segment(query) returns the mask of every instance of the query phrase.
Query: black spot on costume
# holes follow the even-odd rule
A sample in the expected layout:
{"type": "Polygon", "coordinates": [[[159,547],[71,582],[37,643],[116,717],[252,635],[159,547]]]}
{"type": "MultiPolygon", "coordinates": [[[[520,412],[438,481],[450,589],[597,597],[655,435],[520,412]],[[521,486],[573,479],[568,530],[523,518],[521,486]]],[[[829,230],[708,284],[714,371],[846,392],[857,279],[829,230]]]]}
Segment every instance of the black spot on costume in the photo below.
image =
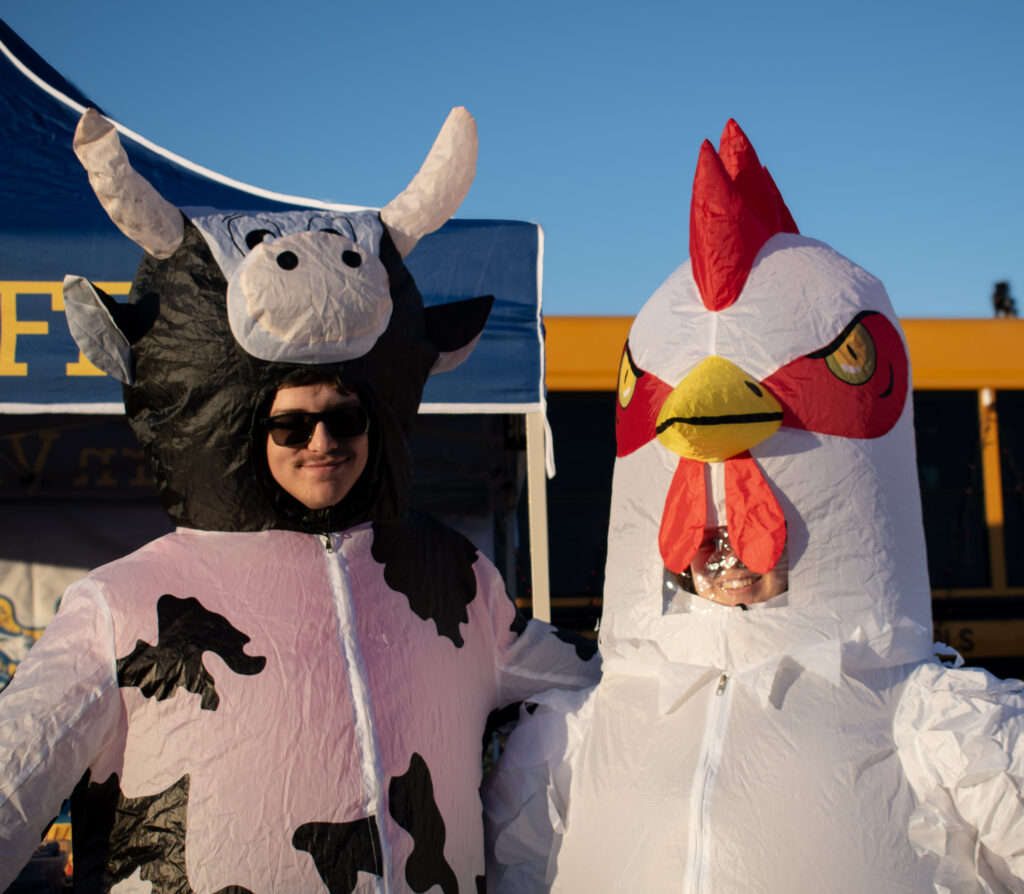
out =
{"type": "Polygon", "coordinates": [[[434,798],[434,790],[429,769],[421,755],[413,753],[408,770],[404,775],[392,779],[389,788],[389,809],[396,822],[409,832],[414,842],[414,849],[406,864],[405,875],[411,889],[419,894],[438,884],[444,894],[458,894],[458,883],[451,867],[444,858],[445,825],[434,798]]]}
{"type": "Polygon", "coordinates": [[[261,656],[248,656],[242,650],[250,638],[236,629],[222,616],[208,611],[194,598],[181,599],[165,593],[158,601],[159,638],[156,646],[139,641],[131,654],[117,661],[118,681],[121,686],[134,686],[140,688],[145,696],[162,700],[171,697],[179,686],[200,695],[203,710],[216,710],[219,700],[212,677],[202,663],[203,652],[209,651],[217,653],[235,673],[253,675],[263,670],[267,660],[261,656]]]}
{"type": "Polygon", "coordinates": [[[458,648],[464,644],[459,626],[469,621],[466,608],[476,595],[476,580],[472,567],[477,555],[476,548],[462,535],[425,516],[417,515],[405,522],[374,523],[373,557],[384,566],[384,576],[389,586],[407,597],[412,610],[421,618],[435,622],[438,635],[448,637],[458,648]]]}
{"type": "Polygon", "coordinates": [[[292,842],[295,848],[309,853],[315,862],[317,870],[331,894],[351,894],[356,885],[357,875],[360,871],[379,876],[383,873],[379,832],[375,817],[368,817],[364,819],[340,823],[311,822],[300,826],[293,835],[292,842]]]}

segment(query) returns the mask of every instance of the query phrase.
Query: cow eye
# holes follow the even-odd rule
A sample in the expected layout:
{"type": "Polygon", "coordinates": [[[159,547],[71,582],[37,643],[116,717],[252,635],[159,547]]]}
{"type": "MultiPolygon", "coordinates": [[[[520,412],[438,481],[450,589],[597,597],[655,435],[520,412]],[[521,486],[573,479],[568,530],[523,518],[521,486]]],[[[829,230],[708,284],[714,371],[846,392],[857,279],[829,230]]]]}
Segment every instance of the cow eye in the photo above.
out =
{"type": "Polygon", "coordinates": [[[285,270],[293,270],[298,266],[299,260],[296,254],[290,251],[285,251],[276,256],[276,261],[278,266],[285,270]]]}
{"type": "Polygon", "coordinates": [[[264,229],[257,229],[247,233],[245,237],[246,244],[249,250],[254,249],[257,245],[261,243],[269,236],[275,235],[270,230],[264,229]]]}
{"type": "Polygon", "coordinates": [[[362,262],[362,257],[357,251],[347,250],[342,253],[342,261],[348,266],[352,268],[358,268],[362,262]]]}

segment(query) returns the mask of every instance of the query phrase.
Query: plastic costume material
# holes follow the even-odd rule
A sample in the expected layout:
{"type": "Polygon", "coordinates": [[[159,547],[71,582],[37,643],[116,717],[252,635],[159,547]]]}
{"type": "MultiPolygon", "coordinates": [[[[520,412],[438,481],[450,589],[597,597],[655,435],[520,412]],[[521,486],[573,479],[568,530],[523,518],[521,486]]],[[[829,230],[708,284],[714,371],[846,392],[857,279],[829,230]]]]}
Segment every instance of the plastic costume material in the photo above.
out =
{"type": "Polygon", "coordinates": [[[650,298],[631,328],[619,375],[615,466],[601,641],[605,676],[591,695],[563,694],[542,698],[528,726],[517,729],[487,800],[495,836],[494,890],[578,892],[979,892],[1024,890],[1024,693],[1018,681],[1000,682],[983,671],[947,668],[933,658],[929,593],[915,461],[907,349],[882,283],[827,246],[802,235],[742,131],[730,120],[717,153],[708,141],[701,148],[691,208],[691,257],[650,298]],[[789,591],[756,605],[731,607],[683,597],[665,582],[689,567],[708,528],[722,527],[746,567],[767,573],[788,548],[789,591]],[[549,809],[556,827],[543,836],[549,809]]]}
{"type": "Polygon", "coordinates": [[[479,787],[482,737],[488,712],[553,685],[579,686],[596,678],[596,659],[586,663],[547,626],[523,621],[508,598],[496,570],[461,536],[431,521],[406,516],[410,471],[405,436],[428,375],[450,368],[469,353],[486,319],[491,299],[476,299],[426,311],[401,258],[453,213],[470,185],[476,158],[475,124],[465,109],[456,109],[410,188],[381,211],[240,214],[180,213],[130,168],[112,125],[91,110],[81,120],[74,145],[97,194],[115,223],[147,250],[126,305],[118,305],[83,278],[68,277],[65,291],[71,329],[91,361],[123,381],[126,408],[178,530],[71,586],[59,611],[0,700],[0,889],[14,877],[73,787],[75,888],[88,891],[225,892],[477,891],[484,871],[479,787]],[[352,385],[370,416],[368,467],[341,504],[310,511],[271,483],[258,421],[285,375],[314,367],[352,385]]]}

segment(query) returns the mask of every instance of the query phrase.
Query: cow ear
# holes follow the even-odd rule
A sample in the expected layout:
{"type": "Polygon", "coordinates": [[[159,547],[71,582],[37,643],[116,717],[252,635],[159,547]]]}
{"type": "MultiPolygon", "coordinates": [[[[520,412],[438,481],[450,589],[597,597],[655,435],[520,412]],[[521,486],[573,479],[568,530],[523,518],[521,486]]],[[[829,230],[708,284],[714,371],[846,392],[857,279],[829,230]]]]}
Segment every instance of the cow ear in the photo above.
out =
{"type": "Polygon", "coordinates": [[[129,341],[115,320],[111,309],[118,307],[111,298],[80,276],[67,276],[64,281],[63,290],[66,317],[71,335],[87,358],[99,369],[126,384],[132,384],[134,379],[132,353],[129,341]]]}
{"type": "Polygon", "coordinates": [[[158,193],[154,187],[132,168],[113,124],[94,109],[86,109],[76,129],[73,144],[74,151],[88,174],[90,184],[107,214],[123,233],[155,258],[167,258],[178,248],[184,237],[184,222],[181,212],[158,193]]]}
{"type": "Polygon", "coordinates": [[[472,352],[480,338],[493,304],[493,296],[484,296],[425,308],[426,324],[429,336],[440,352],[429,372],[430,376],[449,371],[462,363],[472,352]]]}
{"type": "Polygon", "coordinates": [[[475,174],[478,144],[475,120],[464,107],[452,109],[421,168],[406,189],[385,206],[380,213],[381,220],[387,227],[395,244],[403,258],[411,252],[421,237],[437,230],[453,215],[467,194],[475,174]]]}

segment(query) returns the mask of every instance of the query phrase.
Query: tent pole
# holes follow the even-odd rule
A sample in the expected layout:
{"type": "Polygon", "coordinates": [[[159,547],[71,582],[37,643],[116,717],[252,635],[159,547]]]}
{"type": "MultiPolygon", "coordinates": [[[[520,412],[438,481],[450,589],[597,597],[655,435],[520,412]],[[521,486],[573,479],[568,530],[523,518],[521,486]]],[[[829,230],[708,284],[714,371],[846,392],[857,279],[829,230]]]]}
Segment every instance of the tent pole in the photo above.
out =
{"type": "Polygon", "coordinates": [[[546,490],[545,433],[544,412],[526,413],[527,481],[529,530],[531,569],[532,608],[533,617],[546,621],[551,621],[546,490]]]}

